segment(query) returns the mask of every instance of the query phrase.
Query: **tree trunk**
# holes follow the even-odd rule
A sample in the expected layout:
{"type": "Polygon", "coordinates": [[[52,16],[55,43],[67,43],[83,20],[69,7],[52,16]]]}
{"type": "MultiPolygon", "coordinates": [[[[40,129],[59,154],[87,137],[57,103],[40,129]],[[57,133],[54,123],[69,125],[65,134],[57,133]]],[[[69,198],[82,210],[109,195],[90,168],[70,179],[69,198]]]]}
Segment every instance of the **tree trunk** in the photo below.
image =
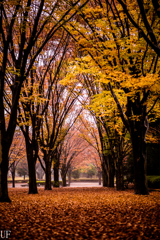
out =
{"type": "Polygon", "coordinates": [[[123,170],[123,166],[122,159],[118,159],[116,163],[116,189],[121,191],[124,190],[124,185],[123,170]]]}
{"type": "Polygon", "coordinates": [[[111,155],[108,155],[107,158],[108,170],[107,175],[108,173],[108,187],[110,187],[114,188],[114,178],[115,172],[114,161],[111,155]]]}
{"type": "Polygon", "coordinates": [[[62,182],[64,188],[65,187],[67,186],[66,181],[66,174],[64,174],[62,178],[62,182]]]}
{"type": "Polygon", "coordinates": [[[99,185],[101,185],[101,183],[102,171],[98,171],[98,173],[99,185]]]}
{"type": "Polygon", "coordinates": [[[103,183],[103,187],[108,187],[108,178],[106,166],[104,161],[103,163],[102,166],[102,175],[103,183]]]}
{"type": "Polygon", "coordinates": [[[9,160],[8,158],[9,148],[7,148],[7,143],[2,139],[1,130],[0,133],[0,202],[11,202],[11,201],[8,195],[8,185],[7,180],[8,170],[9,160]]]}
{"type": "Polygon", "coordinates": [[[16,166],[15,165],[15,161],[13,161],[10,167],[10,169],[12,176],[12,186],[14,189],[15,185],[15,172],[16,166]]]}
{"type": "Polygon", "coordinates": [[[146,150],[146,143],[143,137],[143,133],[142,131],[140,132],[134,131],[134,133],[132,135],[133,156],[134,160],[135,182],[135,194],[147,195],[149,193],[148,190],[146,174],[146,167],[147,163],[146,150]]]}
{"type": "Polygon", "coordinates": [[[15,188],[15,168],[14,168],[11,173],[12,175],[12,187],[15,188]]]}
{"type": "Polygon", "coordinates": [[[27,140],[26,142],[26,146],[27,156],[28,165],[29,177],[29,194],[36,194],[38,193],[37,189],[36,176],[36,171],[35,167],[36,163],[35,158],[33,158],[33,149],[32,144],[29,144],[27,140]]]}
{"type": "Polygon", "coordinates": [[[59,161],[56,159],[54,166],[54,187],[59,187],[59,161]]]}
{"type": "Polygon", "coordinates": [[[108,187],[113,188],[114,188],[114,176],[115,174],[112,168],[109,172],[108,181],[108,187]]]}
{"type": "Polygon", "coordinates": [[[32,158],[31,162],[30,160],[28,165],[29,175],[29,194],[36,194],[38,193],[37,188],[36,178],[35,163],[32,158]]]}
{"type": "Polygon", "coordinates": [[[111,155],[104,155],[103,157],[104,161],[103,159],[102,171],[103,181],[103,186],[106,187],[114,187],[114,174],[115,172],[114,163],[111,155]]]}
{"type": "Polygon", "coordinates": [[[135,194],[139,194],[148,195],[148,190],[146,174],[146,165],[147,161],[146,154],[146,141],[145,139],[147,131],[149,127],[149,123],[147,117],[147,102],[149,94],[149,91],[143,91],[143,95],[138,92],[137,92],[135,97],[134,98],[129,96],[127,98],[127,102],[125,115],[124,116],[123,110],[112,88],[110,83],[109,82],[109,87],[112,94],[119,110],[121,118],[125,126],[126,126],[130,133],[132,144],[134,162],[135,178],[135,194]],[[127,118],[126,120],[125,116],[126,114],[127,118]]]}
{"type": "Polygon", "coordinates": [[[46,178],[45,183],[45,190],[52,190],[51,185],[51,164],[49,160],[49,159],[44,163],[46,163],[46,167],[45,170],[46,168],[45,175],[46,178]]]}
{"type": "Polygon", "coordinates": [[[132,144],[133,153],[134,165],[135,185],[135,194],[145,195],[149,194],[148,190],[146,174],[147,159],[146,148],[146,139],[145,139],[147,131],[149,127],[149,124],[147,116],[146,117],[147,111],[147,106],[146,104],[142,104],[140,100],[140,96],[138,95],[137,99],[134,103],[130,101],[128,101],[128,107],[127,111],[131,114],[131,105],[133,110],[134,115],[138,116],[138,121],[137,119],[133,120],[134,119],[129,120],[129,125],[132,144]]]}
{"type": "Polygon", "coordinates": [[[73,169],[69,168],[68,173],[68,183],[69,187],[71,183],[71,176],[72,170],[73,169]]]}
{"type": "Polygon", "coordinates": [[[63,187],[66,187],[67,186],[66,182],[66,178],[67,170],[66,172],[67,168],[66,170],[66,164],[64,164],[66,163],[62,164],[61,173],[62,179],[62,183],[63,187]]]}

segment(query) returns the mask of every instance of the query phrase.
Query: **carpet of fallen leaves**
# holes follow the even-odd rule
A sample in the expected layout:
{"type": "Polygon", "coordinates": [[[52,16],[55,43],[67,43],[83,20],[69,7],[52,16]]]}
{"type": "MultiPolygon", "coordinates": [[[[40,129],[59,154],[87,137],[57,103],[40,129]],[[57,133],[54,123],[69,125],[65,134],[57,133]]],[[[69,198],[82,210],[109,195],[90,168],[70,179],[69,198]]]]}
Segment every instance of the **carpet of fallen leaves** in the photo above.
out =
{"type": "Polygon", "coordinates": [[[35,239],[40,239],[44,240],[51,239],[87,239],[91,240],[98,239],[146,239],[153,240],[160,239],[160,192],[156,191],[151,192],[149,196],[144,196],[134,195],[133,189],[122,192],[101,187],[103,188],[66,188],[54,189],[50,191],[44,191],[43,189],[39,189],[39,194],[31,195],[28,194],[27,189],[9,189],[9,195],[12,201],[11,203],[0,203],[0,230],[11,230],[11,235],[8,239],[16,240],[19,239],[26,239],[30,240],[35,239]]]}

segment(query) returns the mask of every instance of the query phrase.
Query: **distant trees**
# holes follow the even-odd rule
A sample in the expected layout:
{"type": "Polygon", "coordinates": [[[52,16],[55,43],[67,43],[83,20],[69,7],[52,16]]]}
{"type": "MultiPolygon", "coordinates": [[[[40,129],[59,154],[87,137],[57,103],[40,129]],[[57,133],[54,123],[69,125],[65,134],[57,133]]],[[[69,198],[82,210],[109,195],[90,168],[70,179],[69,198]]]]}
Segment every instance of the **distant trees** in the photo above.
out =
{"type": "Polygon", "coordinates": [[[87,170],[87,177],[90,178],[92,178],[95,174],[96,176],[96,171],[97,173],[95,166],[92,164],[90,164],[87,170]]]}
{"type": "Polygon", "coordinates": [[[21,163],[19,163],[16,169],[16,170],[19,175],[24,177],[24,181],[25,180],[25,176],[28,175],[28,168],[27,161],[21,163]]]}
{"type": "Polygon", "coordinates": [[[25,159],[25,148],[24,139],[20,131],[20,129],[17,129],[15,132],[13,140],[9,153],[9,171],[11,172],[12,178],[12,186],[15,187],[15,175],[17,166],[20,162],[23,163],[25,159]]]}
{"type": "MultiPolygon", "coordinates": [[[[66,180],[67,172],[69,175],[69,171],[75,168],[77,164],[77,160],[80,164],[81,161],[80,156],[81,154],[82,156],[84,151],[88,146],[84,140],[79,136],[79,132],[77,128],[76,127],[76,123],[75,126],[72,127],[60,145],[61,152],[60,159],[60,167],[63,185],[64,186],[66,186],[66,180]]],[[[75,176],[76,176],[76,172],[72,174],[75,176]]]]}
{"type": "Polygon", "coordinates": [[[80,177],[80,170],[79,169],[76,169],[72,170],[72,177],[75,179],[79,179],[80,177]]]}

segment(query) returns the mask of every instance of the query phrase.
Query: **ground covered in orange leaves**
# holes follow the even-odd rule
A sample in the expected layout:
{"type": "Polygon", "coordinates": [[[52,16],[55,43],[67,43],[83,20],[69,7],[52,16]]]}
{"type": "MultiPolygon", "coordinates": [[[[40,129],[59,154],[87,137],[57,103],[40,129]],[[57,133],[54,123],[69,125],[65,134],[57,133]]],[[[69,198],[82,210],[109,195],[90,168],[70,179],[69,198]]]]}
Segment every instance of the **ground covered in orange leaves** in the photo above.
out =
{"type": "Polygon", "coordinates": [[[40,239],[44,240],[51,239],[87,239],[91,240],[96,239],[146,239],[153,240],[160,239],[160,191],[151,191],[149,196],[141,196],[133,194],[133,190],[129,190],[121,192],[114,189],[110,189],[101,187],[103,188],[66,188],[54,189],[50,191],[44,191],[43,189],[39,189],[39,194],[33,195],[28,195],[27,189],[9,189],[9,195],[12,201],[11,203],[0,203],[0,229],[2,234],[4,230],[11,230],[11,236],[7,239],[26,239],[30,240],[35,239],[40,239]]]}

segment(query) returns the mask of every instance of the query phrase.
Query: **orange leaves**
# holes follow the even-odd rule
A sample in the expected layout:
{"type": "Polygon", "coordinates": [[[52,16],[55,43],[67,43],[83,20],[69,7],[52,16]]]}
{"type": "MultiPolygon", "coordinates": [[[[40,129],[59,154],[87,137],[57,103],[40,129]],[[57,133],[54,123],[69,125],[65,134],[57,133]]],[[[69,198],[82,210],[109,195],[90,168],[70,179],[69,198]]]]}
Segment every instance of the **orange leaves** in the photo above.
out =
{"type": "Polygon", "coordinates": [[[151,192],[149,196],[139,196],[135,195],[129,190],[125,192],[120,192],[113,189],[101,188],[63,188],[50,191],[39,190],[39,195],[28,195],[26,190],[10,190],[11,204],[5,203],[1,203],[0,208],[0,223],[1,229],[11,229],[11,239],[94,239],[159,239],[160,229],[160,221],[159,217],[160,211],[160,192],[151,192]]]}

